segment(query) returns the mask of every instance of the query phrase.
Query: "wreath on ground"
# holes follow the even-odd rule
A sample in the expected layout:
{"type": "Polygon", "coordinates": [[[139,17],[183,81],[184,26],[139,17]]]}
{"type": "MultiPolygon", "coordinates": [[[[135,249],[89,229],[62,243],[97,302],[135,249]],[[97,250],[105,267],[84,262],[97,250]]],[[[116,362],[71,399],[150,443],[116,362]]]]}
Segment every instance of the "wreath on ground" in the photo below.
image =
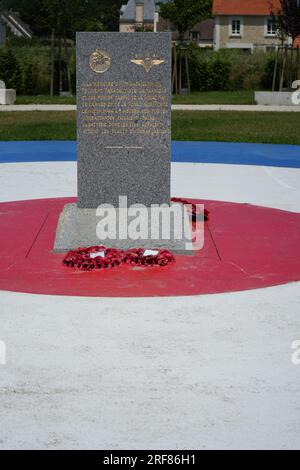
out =
{"type": "MultiPolygon", "coordinates": [[[[63,264],[68,267],[78,269],[84,271],[89,271],[105,269],[109,269],[126,264],[136,266],[166,266],[171,263],[175,262],[174,255],[169,251],[165,249],[151,249],[137,248],[126,250],[127,251],[114,248],[107,248],[101,245],[84,248],[79,248],[69,251],[63,260],[63,264]]],[[[204,220],[208,220],[209,211],[204,210],[204,214],[199,210],[196,204],[191,203],[187,200],[180,198],[172,198],[171,202],[180,203],[187,205],[188,209],[192,216],[193,221],[197,220],[202,216],[204,220]]]]}
{"type": "Polygon", "coordinates": [[[84,271],[88,271],[106,269],[110,269],[125,264],[136,266],[165,266],[176,261],[173,255],[170,251],[163,249],[152,250],[141,248],[137,248],[126,250],[121,250],[113,248],[107,248],[102,245],[85,248],[80,248],[69,251],[63,260],[63,264],[68,267],[75,268],[84,271]]]}
{"type": "Polygon", "coordinates": [[[193,222],[197,220],[198,218],[202,216],[206,222],[207,220],[208,222],[209,215],[209,211],[205,209],[204,210],[204,214],[201,212],[197,205],[185,199],[181,198],[175,198],[175,197],[170,200],[175,203],[180,203],[186,205],[189,213],[192,215],[192,220],[193,222]]]}

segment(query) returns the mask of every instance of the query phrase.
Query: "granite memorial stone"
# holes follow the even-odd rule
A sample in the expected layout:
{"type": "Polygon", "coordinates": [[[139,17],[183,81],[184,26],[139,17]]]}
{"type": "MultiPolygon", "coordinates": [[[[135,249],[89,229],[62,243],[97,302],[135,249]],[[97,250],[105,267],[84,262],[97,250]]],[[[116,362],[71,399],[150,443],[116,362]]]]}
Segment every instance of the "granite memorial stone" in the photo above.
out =
{"type": "Polygon", "coordinates": [[[127,195],[128,204],[139,203],[148,206],[155,203],[170,203],[170,179],[171,71],[171,38],[169,33],[77,33],[77,83],[78,177],[78,207],[87,208],[97,207],[101,203],[108,203],[118,205],[119,195],[127,195]]]}
{"type": "MultiPolygon", "coordinates": [[[[97,217],[96,209],[99,205],[108,204],[119,207],[120,197],[127,197],[127,207],[136,204],[142,204],[148,208],[152,205],[170,204],[170,154],[171,132],[171,33],[83,33],[79,32],[77,36],[77,142],[78,168],[78,203],[66,205],[59,218],[54,249],[60,251],[103,243],[107,246],[122,248],[137,247],[165,247],[176,251],[182,250],[185,241],[176,239],[172,233],[168,241],[159,237],[155,240],[148,238],[136,240],[125,239],[121,237],[103,240],[96,236],[97,217]]],[[[145,222],[151,230],[149,217],[145,217],[145,222]]]]}

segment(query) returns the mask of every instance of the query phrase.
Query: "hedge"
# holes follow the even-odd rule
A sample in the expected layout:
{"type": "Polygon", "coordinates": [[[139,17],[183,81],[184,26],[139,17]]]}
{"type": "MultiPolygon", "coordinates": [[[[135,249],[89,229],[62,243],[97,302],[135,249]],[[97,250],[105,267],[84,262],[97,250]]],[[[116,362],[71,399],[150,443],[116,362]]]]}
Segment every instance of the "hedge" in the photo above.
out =
{"type": "Polygon", "coordinates": [[[274,53],[267,53],[260,51],[252,53],[236,50],[226,50],[214,51],[207,49],[201,49],[191,44],[188,48],[188,52],[191,86],[193,91],[224,90],[250,90],[262,88],[269,88],[272,82],[274,63],[274,53]]]}
{"type": "MultiPolygon", "coordinates": [[[[214,52],[210,49],[203,49],[190,44],[187,48],[191,85],[193,91],[220,90],[265,89],[271,88],[274,64],[274,54],[261,52],[249,53],[237,50],[222,50],[214,52]]],[[[4,80],[8,88],[16,88],[18,94],[50,94],[51,56],[50,46],[34,44],[10,47],[0,49],[0,80],[4,80]]],[[[70,76],[73,94],[75,92],[76,75],[75,52],[75,47],[68,47],[70,76]]]]}
{"type": "MultiPolygon", "coordinates": [[[[3,80],[8,88],[13,88],[17,90],[17,94],[33,95],[38,94],[49,94],[50,90],[51,72],[51,54],[50,47],[46,46],[24,46],[22,47],[10,47],[0,48],[0,80],[3,80]]],[[[70,47],[68,51],[69,57],[69,61],[72,89],[75,93],[75,49],[70,47]]]]}

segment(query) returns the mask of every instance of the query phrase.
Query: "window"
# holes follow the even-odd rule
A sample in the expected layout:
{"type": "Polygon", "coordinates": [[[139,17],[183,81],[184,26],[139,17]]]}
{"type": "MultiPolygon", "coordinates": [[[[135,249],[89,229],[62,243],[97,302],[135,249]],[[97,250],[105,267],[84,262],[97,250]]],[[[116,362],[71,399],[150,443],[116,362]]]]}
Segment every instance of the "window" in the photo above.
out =
{"type": "Polygon", "coordinates": [[[193,41],[197,41],[198,39],[198,32],[194,32],[194,30],[191,34],[192,38],[193,41]]]}
{"type": "Polygon", "coordinates": [[[232,35],[240,35],[241,31],[240,20],[232,20],[232,35]]]}
{"type": "Polygon", "coordinates": [[[267,19],[266,28],[266,36],[275,36],[277,32],[277,28],[276,21],[274,18],[269,18],[267,19]]]}
{"type": "Polygon", "coordinates": [[[235,18],[236,19],[231,19],[230,30],[230,35],[233,36],[241,36],[242,32],[242,24],[241,19],[235,18]]]}

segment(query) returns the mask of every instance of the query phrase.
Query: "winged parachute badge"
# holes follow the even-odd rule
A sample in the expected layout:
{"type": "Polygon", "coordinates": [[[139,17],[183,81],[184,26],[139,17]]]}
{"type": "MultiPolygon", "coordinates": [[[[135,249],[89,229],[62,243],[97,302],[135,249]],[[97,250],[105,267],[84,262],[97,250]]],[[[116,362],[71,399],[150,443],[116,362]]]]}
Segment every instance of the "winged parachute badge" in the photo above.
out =
{"type": "Polygon", "coordinates": [[[146,57],[141,59],[136,58],[131,60],[131,62],[135,64],[143,67],[147,73],[151,70],[153,66],[157,66],[160,65],[165,62],[163,59],[152,58],[150,57],[146,57]]]}
{"type": "Polygon", "coordinates": [[[96,50],[96,51],[91,54],[90,57],[89,61],[90,67],[94,72],[99,73],[103,73],[107,71],[110,68],[111,64],[111,58],[107,52],[97,49],[96,50]]]}

